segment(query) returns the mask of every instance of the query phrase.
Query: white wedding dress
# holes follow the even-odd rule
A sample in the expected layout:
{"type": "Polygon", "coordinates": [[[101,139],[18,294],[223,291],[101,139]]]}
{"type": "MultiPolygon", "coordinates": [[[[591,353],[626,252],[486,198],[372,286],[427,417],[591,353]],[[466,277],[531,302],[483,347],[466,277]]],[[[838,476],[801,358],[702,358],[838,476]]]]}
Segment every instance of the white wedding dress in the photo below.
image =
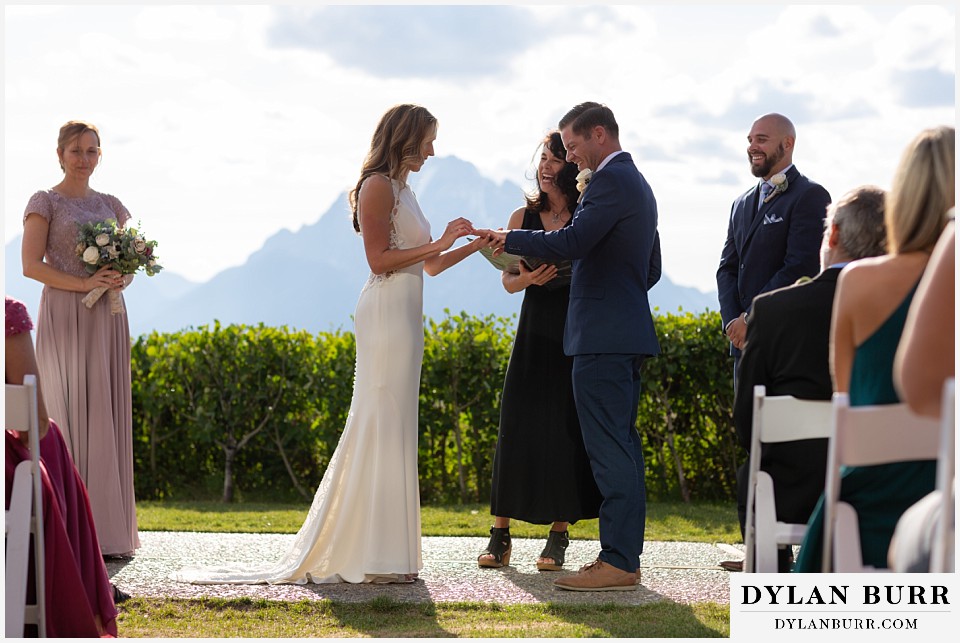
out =
{"type": "MultiPolygon", "coordinates": [[[[360,294],[355,314],[357,352],[354,386],[351,406],[341,438],[320,484],[307,517],[288,552],[277,564],[239,569],[185,569],[174,575],[177,580],[200,584],[408,582],[422,568],[420,514],[417,460],[419,384],[423,352],[423,262],[391,273],[370,276],[360,294]]],[[[430,228],[410,188],[394,180],[395,207],[391,215],[391,248],[415,247],[430,242],[430,228]]]]}

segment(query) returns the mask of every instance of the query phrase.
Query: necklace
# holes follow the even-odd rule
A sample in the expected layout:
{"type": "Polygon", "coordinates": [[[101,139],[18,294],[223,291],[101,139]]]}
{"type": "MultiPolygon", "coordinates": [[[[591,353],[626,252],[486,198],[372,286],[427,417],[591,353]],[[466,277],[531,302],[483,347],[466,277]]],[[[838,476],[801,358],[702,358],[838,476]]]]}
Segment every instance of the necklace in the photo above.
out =
{"type": "Polygon", "coordinates": [[[562,208],[556,212],[549,212],[553,224],[557,224],[562,222],[562,215],[566,210],[566,208],[562,208]]]}

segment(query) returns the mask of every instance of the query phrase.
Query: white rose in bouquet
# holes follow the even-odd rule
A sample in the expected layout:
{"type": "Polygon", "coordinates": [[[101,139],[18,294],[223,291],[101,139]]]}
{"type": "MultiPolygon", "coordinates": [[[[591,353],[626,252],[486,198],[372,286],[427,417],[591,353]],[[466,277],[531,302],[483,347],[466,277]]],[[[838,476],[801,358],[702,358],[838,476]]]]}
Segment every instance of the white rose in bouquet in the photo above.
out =
{"type": "Polygon", "coordinates": [[[141,238],[137,238],[134,242],[133,246],[136,253],[141,254],[145,252],[147,246],[145,240],[141,238]]]}
{"type": "Polygon", "coordinates": [[[96,265],[99,259],[99,249],[93,246],[89,246],[83,251],[82,258],[84,262],[92,265],[96,265]]]}
{"type": "Polygon", "coordinates": [[[96,236],[95,240],[97,245],[102,247],[107,245],[110,241],[110,236],[105,233],[101,233],[96,236]]]}

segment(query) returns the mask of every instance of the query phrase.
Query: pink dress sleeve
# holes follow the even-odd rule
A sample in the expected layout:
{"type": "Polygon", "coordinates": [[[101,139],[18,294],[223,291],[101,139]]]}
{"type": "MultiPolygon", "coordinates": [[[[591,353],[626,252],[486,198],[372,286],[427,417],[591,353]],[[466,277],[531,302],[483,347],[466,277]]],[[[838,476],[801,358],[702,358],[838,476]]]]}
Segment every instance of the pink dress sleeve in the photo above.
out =
{"type": "Polygon", "coordinates": [[[117,221],[120,226],[125,226],[126,223],[131,217],[130,213],[117,197],[107,194],[102,194],[103,198],[115,215],[117,221]]]}
{"type": "Polygon", "coordinates": [[[33,326],[26,307],[23,303],[8,296],[5,296],[5,337],[31,331],[33,326]]]}
{"type": "Polygon", "coordinates": [[[53,205],[49,195],[43,191],[37,191],[30,199],[25,209],[23,220],[25,222],[28,216],[33,213],[39,214],[49,223],[53,215],[53,205]]]}

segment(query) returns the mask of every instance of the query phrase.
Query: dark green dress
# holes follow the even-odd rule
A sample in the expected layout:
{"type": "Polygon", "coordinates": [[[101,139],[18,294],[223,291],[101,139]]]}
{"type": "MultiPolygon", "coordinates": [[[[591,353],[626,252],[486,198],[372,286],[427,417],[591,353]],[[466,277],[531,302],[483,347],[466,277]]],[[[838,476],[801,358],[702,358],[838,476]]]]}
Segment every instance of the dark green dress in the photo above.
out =
{"type": "MultiPolygon", "coordinates": [[[[930,460],[861,467],[846,467],[841,474],[840,500],[850,504],[857,510],[864,565],[886,569],[889,544],[897,522],[906,509],[935,488],[936,461],[930,460]]],[[[856,348],[851,374],[849,397],[851,406],[895,404],[900,402],[893,384],[892,372],[894,358],[902,333],[910,303],[916,291],[915,286],[900,305],[875,333],[856,348]]],[[[808,523],[808,527],[794,571],[801,572],[820,572],[822,567],[824,500],[822,495],[808,523]]]]}

